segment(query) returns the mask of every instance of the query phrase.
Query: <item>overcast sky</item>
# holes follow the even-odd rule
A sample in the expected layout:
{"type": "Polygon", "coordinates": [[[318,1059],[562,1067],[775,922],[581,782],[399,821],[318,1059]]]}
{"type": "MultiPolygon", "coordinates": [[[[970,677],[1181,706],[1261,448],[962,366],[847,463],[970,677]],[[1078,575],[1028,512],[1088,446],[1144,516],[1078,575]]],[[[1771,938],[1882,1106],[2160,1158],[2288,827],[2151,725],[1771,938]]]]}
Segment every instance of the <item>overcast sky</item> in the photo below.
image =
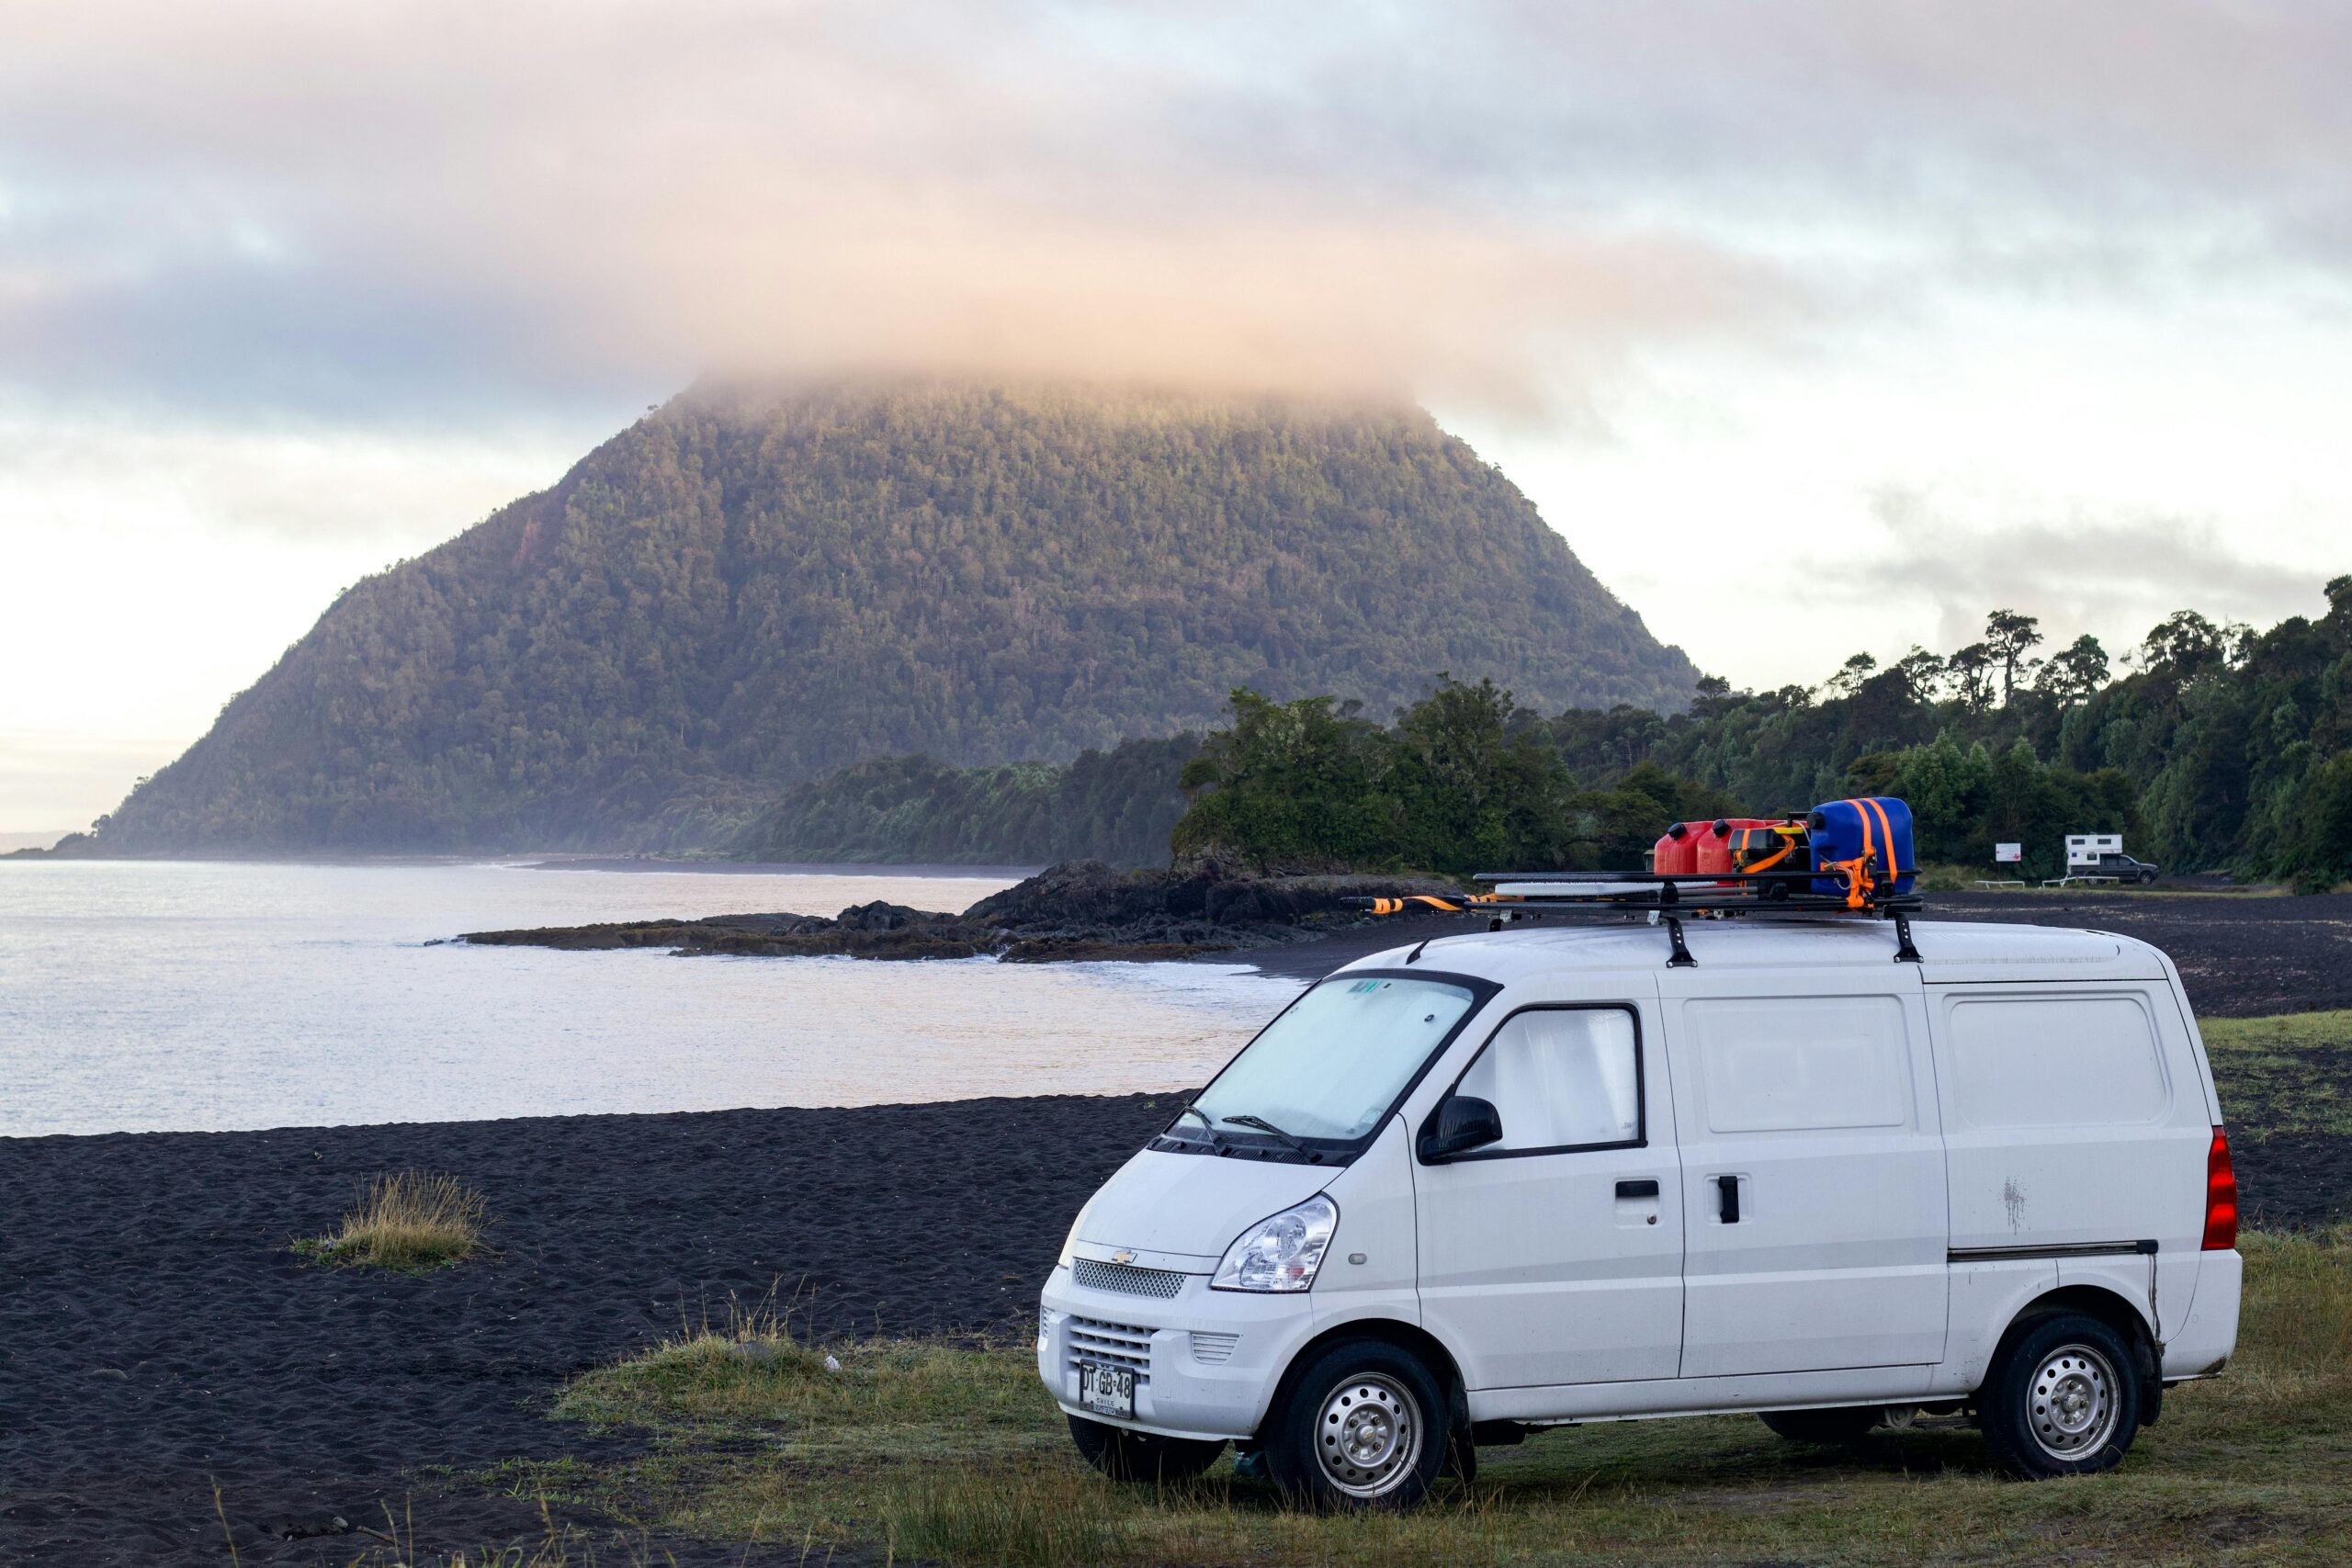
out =
{"type": "Polygon", "coordinates": [[[1955,646],[1996,603],[2125,645],[2181,604],[2260,623],[2319,609],[2324,581],[2352,569],[2352,6],[2144,1],[1305,6],[897,5],[74,4],[0,2],[0,832],[80,825],[193,739],[350,581],[435,543],[530,489],[705,367],[908,367],[1409,389],[1521,485],[1589,566],[1703,667],[1751,686],[1818,681],[1851,650],[1955,646]]]}

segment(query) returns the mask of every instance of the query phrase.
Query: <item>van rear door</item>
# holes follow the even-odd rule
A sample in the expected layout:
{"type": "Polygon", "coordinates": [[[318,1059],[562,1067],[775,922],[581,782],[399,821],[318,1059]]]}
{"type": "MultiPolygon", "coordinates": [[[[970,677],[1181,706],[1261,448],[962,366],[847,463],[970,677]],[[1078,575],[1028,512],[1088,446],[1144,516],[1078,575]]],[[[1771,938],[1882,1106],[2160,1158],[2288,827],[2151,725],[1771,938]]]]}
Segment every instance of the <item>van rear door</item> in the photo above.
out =
{"type": "Polygon", "coordinates": [[[2057,1258],[2060,1283],[2107,1283],[2140,1303],[2165,1335],[2186,1315],[2197,1281],[2213,1115],[2185,1021],[2167,987],[2150,982],[1932,984],[1936,1043],[1949,1151],[1953,1257],[1957,1262],[2057,1258]]]}
{"type": "Polygon", "coordinates": [[[1668,969],[1660,977],[1680,1147],[1685,1209],[1685,1332],[1679,1375],[1689,1378],[1937,1363],[1943,1358],[1947,1328],[1949,1224],[1944,1155],[1920,975],[1915,964],[1820,965],[1799,972],[1700,967],[1668,969]]]}

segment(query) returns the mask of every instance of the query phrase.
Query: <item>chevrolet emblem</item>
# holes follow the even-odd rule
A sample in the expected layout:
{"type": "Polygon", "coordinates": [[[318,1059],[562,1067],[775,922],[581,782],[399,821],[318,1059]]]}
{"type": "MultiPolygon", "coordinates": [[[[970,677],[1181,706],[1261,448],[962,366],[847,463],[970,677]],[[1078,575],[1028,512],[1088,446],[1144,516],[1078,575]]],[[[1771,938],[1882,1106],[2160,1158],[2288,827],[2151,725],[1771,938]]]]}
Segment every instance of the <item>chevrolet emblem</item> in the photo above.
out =
{"type": "Polygon", "coordinates": [[[1115,1263],[1122,1265],[1128,1265],[1134,1262],[1136,1255],[1132,1250],[1122,1249],[1113,1252],[1112,1260],[1115,1263]]]}

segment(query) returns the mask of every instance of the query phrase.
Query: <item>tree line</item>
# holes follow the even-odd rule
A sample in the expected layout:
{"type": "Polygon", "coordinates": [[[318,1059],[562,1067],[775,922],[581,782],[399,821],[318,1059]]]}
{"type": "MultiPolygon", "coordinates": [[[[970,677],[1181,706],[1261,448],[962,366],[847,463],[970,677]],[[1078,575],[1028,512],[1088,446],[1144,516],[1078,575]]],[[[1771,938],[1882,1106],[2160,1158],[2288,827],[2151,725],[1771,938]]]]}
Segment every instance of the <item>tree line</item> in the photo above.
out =
{"type": "MultiPolygon", "coordinates": [[[[1203,856],[1268,868],[1589,869],[1633,865],[1669,819],[1776,814],[1852,794],[1899,794],[1914,806],[1923,863],[1988,867],[1996,842],[2021,843],[2027,876],[2056,874],[2067,832],[2122,832],[2133,852],[2180,871],[2227,870],[2312,889],[2352,879],[2352,575],[2330,581],[2324,615],[2290,618],[2264,632],[2180,610],[2117,658],[2088,635],[2052,649],[2034,616],[1996,609],[1980,637],[1946,654],[1916,648],[1888,665],[1857,653],[1819,684],[1747,692],[1704,677],[1688,711],[1669,716],[1627,705],[1541,716],[1496,683],[1437,678],[1424,695],[1381,721],[1331,695],[1275,702],[1247,687],[1231,693],[1227,726],[1167,751],[1127,750],[1118,769],[1086,760],[1087,806],[1068,823],[1122,822],[1115,836],[1073,825],[1053,850],[1137,863],[1203,856]]],[[[1014,800],[1051,796],[1066,770],[1036,766],[1025,797],[1004,773],[930,766],[923,807],[901,799],[870,812],[860,836],[827,841],[815,826],[884,773],[842,774],[801,787],[797,844],[852,843],[883,860],[954,838],[941,826],[900,836],[888,823],[943,821],[975,799],[970,854],[916,858],[1052,859],[1046,854],[980,854],[1014,800]]]]}
{"type": "Polygon", "coordinates": [[[1852,794],[1899,794],[1914,806],[1923,862],[1982,867],[2003,840],[2025,846],[2025,875],[2056,874],[2067,832],[2122,832],[2136,852],[2184,871],[2224,869],[2312,889],[2352,878],[2352,576],[2329,582],[2325,615],[2290,618],[2266,631],[2176,611],[2117,660],[2090,635],[2051,649],[2036,618],[2007,608],[1988,615],[1983,637],[1947,654],[1916,648],[1886,667],[1858,652],[1820,684],[1749,693],[1704,677],[1688,711],[1668,716],[1628,705],[1536,716],[1495,687],[1445,682],[1384,728],[1323,698],[1279,705],[1237,692],[1232,727],[1211,736],[1184,775],[1193,804],[1173,834],[1179,852],[1215,846],[1271,863],[1321,852],[1350,865],[1548,868],[1634,864],[1654,833],[1674,816],[1773,815],[1852,794]],[[1612,817],[1632,794],[1656,802],[1645,832],[1612,817]]]}

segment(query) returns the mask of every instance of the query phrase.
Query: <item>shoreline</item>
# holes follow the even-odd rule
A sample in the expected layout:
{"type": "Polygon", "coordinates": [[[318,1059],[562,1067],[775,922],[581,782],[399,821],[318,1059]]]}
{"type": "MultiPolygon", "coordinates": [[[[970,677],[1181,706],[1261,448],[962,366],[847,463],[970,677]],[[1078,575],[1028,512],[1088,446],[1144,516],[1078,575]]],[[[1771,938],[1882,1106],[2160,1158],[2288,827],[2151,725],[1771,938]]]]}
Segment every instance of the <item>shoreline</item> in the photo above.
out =
{"type": "Polygon", "coordinates": [[[814,863],[674,859],[542,851],[504,852],[260,855],[156,853],[153,854],[58,854],[34,849],[0,852],[0,863],[249,865],[300,867],[482,867],[518,870],[860,877],[908,877],[1016,881],[1035,874],[1043,868],[1035,865],[842,862],[814,863]]]}

